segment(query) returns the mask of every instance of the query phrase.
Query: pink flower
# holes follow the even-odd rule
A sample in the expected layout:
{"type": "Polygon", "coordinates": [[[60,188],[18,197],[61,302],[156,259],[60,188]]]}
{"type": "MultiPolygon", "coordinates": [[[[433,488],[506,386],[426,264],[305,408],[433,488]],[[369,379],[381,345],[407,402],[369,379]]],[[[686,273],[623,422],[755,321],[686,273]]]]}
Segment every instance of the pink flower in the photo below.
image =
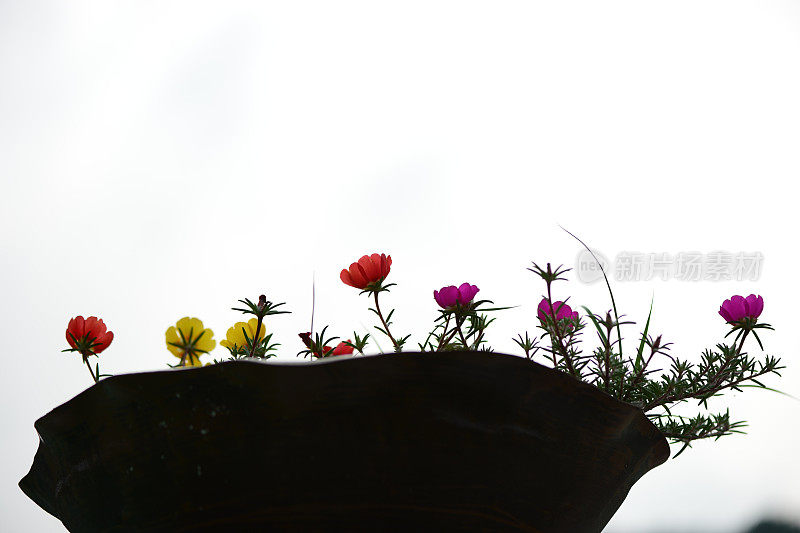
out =
{"type": "Polygon", "coordinates": [[[465,282],[458,287],[452,286],[444,287],[438,291],[434,290],[434,298],[439,306],[445,309],[455,306],[458,303],[464,306],[472,301],[475,296],[480,289],[478,287],[465,282]]]}
{"type": "Polygon", "coordinates": [[[461,305],[465,305],[471,302],[480,289],[476,286],[465,282],[458,287],[459,294],[459,298],[458,300],[461,305]]]}
{"type": "Polygon", "coordinates": [[[553,314],[552,310],[555,310],[556,319],[559,320],[565,319],[578,320],[578,312],[573,312],[570,306],[561,301],[554,302],[552,308],[549,303],[547,298],[543,298],[538,307],[538,316],[541,322],[545,322],[552,319],[553,314]]]}
{"type": "Polygon", "coordinates": [[[719,313],[728,323],[735,323],[747,318],[755,320],[759,317],[763,310],[764,304],[762,297],[752,294],[745,298],[739,295],[735,295],[724,301],[720,308],[719,313]]]}

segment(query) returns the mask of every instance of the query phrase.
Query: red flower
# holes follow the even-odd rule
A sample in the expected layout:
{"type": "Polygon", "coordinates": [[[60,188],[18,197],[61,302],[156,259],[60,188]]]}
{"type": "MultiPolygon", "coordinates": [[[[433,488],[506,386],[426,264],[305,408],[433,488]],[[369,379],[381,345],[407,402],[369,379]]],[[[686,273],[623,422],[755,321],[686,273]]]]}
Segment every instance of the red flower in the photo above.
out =
{"type": "MultiPolygon", "coordinates": [[[[349,355],[354,352],[354,348],[348,345],[344,342],[340,342],[333,351],[333,356],[340,355],[349,355]]],[[[348,338],[347,342],[351,342],[348,338]]]]}
{"type": "MultiPolygon", "coordinates": [[[[323,353],[328,354],[327,357],[342,355],[350,355],[354,352],[354,348],[352,346],[348,346],[345,342],[341,342],[333,349],[332,353],[328,353],[332,350],[330,346],[323,346],[323,353]]],[[[324,357],[315,351],[314,356],[318,357],[324,357]]],[[[347,342],[351,342],[349,339],[347,342]]]]}
{"type": "Polygon", "coordinates": [[[98,354],[107,348],[113,340],[113,332],[107,330],[107,328],[102,319],[93,316],[85,319],[81,315],[70,319],[66,333],[66,338],[70,346],[81,353],[85,358],[90,355],[94,355],[98,354]]]}
{"type": "Polygon", "coordinates": [[[346,284],[362,290],[373,287],[388,276],[392,261],[390,256],[375,253],[371,255],[365,255],[356,262],[351,264],[349,269],[343,269],[340,274],[341,280],[346,284]]]}

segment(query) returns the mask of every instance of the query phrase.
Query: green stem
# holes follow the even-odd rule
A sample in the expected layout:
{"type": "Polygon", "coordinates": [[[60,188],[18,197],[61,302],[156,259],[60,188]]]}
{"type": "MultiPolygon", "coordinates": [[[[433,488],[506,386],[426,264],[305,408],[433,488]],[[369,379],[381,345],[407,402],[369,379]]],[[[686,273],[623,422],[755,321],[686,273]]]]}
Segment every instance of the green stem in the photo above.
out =
{"type": "Polygon", "coordinates": [[[619,351],[620,361],[623,357],[622,341],[619,316],[613,293],[610,286],[610,283],[604,269],[603,269],[602,264],[595,254],[582,240],[572,233],[564,228],[560,227],[566,232],[581,243],[584,247],[591,255],[593,257],[600,268],[609,292],[616,321],[616,326],[619,342],[619,351]]]}
{"type": "Polygon", "coordinates": [[[712,390],[717,387],[721,384],[724,378],[723,373],[734,359],[738,358],[741,353],[745,339],[749,333],[749,330],[745,329],[735,353],[732,357],[728,358],[721,367],[717,375],[718,376],[714,384],[711,388],[712,390]]]}
{"type": "MultiPolygon", "coordinates": [[[[457,329],[454,328],[450,334],[450,335],[445,341],[442,346],[447,346],[453,339],[457,334],[458,333],[457,329]]],[[[444,337],[444,332],[443,335],[444,337]]]]}
{"type": "Polygon", "coordinates": [[[255,335],[252,341],[252,344],[249,356],[253,357],[256,347],[259,342],[259,336],[262,323],[263,317],[262,315],[258,315],[257,328],[256,327],[255,335]]]}
{"type": "Polygon", "coordinates": [[[460,324],[457,319],[457,330],[461,340],[464,350],[468,350],[470,349],[468,345],[465,337],[463,333],[461,327],[461,323],[460,324]]]}
{"type": "MultiPolygon", "coordinates": [[[[630,383],[630,387],[627,392],[630,393],[636,386],[639,381],[644,378],[644,373],[647,367],[654,356],[658,352],[651,347],[651,353],[647,360],[640,369],[638,373],[634,376],[630,383]]],[[[627,395],[619,398],[619,399],[626,402],[627,395]]]]}
{"type": "Polygon", "coordinates": [[[378,299],[378,291],[374,291],[374,297],[376,308],[377,313],[384,327],[385,332],[392,342],[396,352],[400,352],[401,350],[397,342],[391,334],[389,330],[388,326],[383,316],[379,306],[378,299]]]}
{"type": "MultiPolygon", "coordinates": [[[[606,338],[604,359],[605,361],[605,391],[608,392],[611,378],[610,356],[612,349],[611,333],[613,328],[609,327],[606,327],[606,338]]],[[[610,322],[610,317],[607,313],[608,322],[610,322]]]]}
{"type": "Polygon", "coordinates": [[[479,331],[472,348],[473,351],[477,351],[480,345],[485,333],[485,330],[481,329],[479,331]]]}
{"type": "Polygon", "coordinates": [[[94,371],[92,369],[87,357],[84,357],[84,361],[86,364],[95,383],[99,382],[99,377],[95,375],[94,371]]]}
{"type": "Polygon", "coordinates": [[[751,330],[747,330],[746,329],[741,338],[740,343],[737,349],[736,356],[740,355],[745,339],[751,330]]]}
{"type": "MultiPolygon", "coordinates": [[[[750,330],[745,330],[735,354],[724,362],[716,376],[713,384],[710,384],[700,390],[694,391],[692,394],[684,396],[678,395],[670,395],[671,390],[669,389],[663,394],[642,408],[643,411],[646,412],[658,406],[683,400],[685,398],[694,398],[708,394],[714,394],[726,387],[721,385],[724,378],[723,372],[729,366],[730,362],[739,356],[743,347],[744,341],[750,330]]],[[[737,381],[732,379],[727,388],[737,385],[744,381],[758,377],[767,372],[763,372],[737,381]]]]}
{"type": "Polygon", "coordinates": [[[443,332],[436,350],[436,353],[440,351],[444,343],[445,336],[446,336],[450,318],[451,314],[448,314],[446,318],[446,322],[445,323],[443,332]]]}
{"type": "Polygon", "coordinates": [[[553,305],[551,295],[551,283],[547,282],[547,297],[551,316],[553,320],[554,327],[555,339],[558,348],[567,365],[569,372],[576,378],[576,374],[566,348],[563,344],[563,340],[560,333],[556,312],[553,305]]]}

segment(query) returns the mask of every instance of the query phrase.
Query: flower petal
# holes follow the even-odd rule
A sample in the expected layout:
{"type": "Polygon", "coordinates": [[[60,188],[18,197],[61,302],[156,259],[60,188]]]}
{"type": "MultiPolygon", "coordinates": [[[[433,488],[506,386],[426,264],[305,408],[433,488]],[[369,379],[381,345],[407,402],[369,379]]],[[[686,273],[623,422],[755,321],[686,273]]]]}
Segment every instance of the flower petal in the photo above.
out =
{"type": "Polygon", "coordinates": [[[758,318],[763,310],[763,298],[754,294],[750,294],[745,300],[745,304],[747,316],[748,316],[754,319],[758,318]]]}
{"type": "MultiPolygon", "coordinates": [[[[254,317],[249,320],[247,324],[247,332],[251,339],[255,339],[256,335],[256,330],[258,326],[258,319],[254,317]]],[[[258,340],[261,340],[265,337],[266,327],[262,320],[261,328],[258,332],[258,340]]]]}
{"type": "Polygon", "coordinates": [[[213,338],[213,331],[210,329],[204,329],[201,337],[196,341],[195,345],[194,345],[196,349],[201,350],[205,352],[209,352],[213,350],[216,346],[216,342],[213,338]]]}
{"type": "Polygon", "coordinates": [[[457,287],[451,285],[451,286],[444,287],[440,290],[439,295],[441,301],[441,305],[445,308],[448,308],[456,305],[459,295],[457,287]]]}
{"type": "Polygon", "coordinates": [[[341,281],[347,285],[357,288],[350,274],[349,270],[345,269],[343,269],[340,274],[340,277],[341,281]]]}
{"type": "Polygon", "coordinates": [[[573,314],[571,307],[567,304],[559,301],[554,304],[554,307],[556,311],[557,317],[559,320],[567,318],[571,318],[573,314]]]}
{"type": "Polygon", "coordinates": [[[741,295],[736,295],[731,297],[730,301],[730,305],[728,306],[728,310],[734,322],[737,322],[743,319],[746,315],[745,300],[741,295]]]}
{"type": "Polygon", "coordinates": [[[372,254],[371,256],[365,255],[359,259],[358,264],[362,266],[368,282],[369,283],[375,282],[381,278],[380,256],[377,254],[372,254]]]}
{"type": "Polygon", "coordinates": [[[376,264],[369,255],[363,255],[357,262],[361,267],[363,269],[363,273],[368,283],[375,281],[380,278],[380,267],[379,263],[376,264]]]}
{"type": "Polygon", "coordinates": [[[75,323],[73,332],[77,338],[83,337],[85,333],[85,320],[83,316],[79,316],[75,318],[75,323]]]}
{"type": "Polygon", "coordinates": [[[751,310],[754,314],[753,315],[754,318],[758,318],[763,311],[764,307],[764,301],[762,296],[758,295],[755,301],[754,305],[754,309],[751,308],[751,310]]]}
{"type": "Polygon", "coordinates": [[[84,335],[89,343],[90,348],[94,353],[98,353],[105,348],[101,341],[105,336],[107,331],[107,328],[102,319],[93,316],[86,319],[84,326],[84,335]]]}
{"type": "Polygon", "coordinates": [[[181,340],[178,334],[176,326],[172,326],[167,329],[165,336],[165,341],[167,344],[167,348],[171,353],[177,357],[182,357],[183,351],[179,348],[170,344],[170,343],[174,343],[181,344],[181,340]]]}
{"type": "Polygon", "coordinates": [[[233,349],[235,345],[239,347],[246,347],[247,345],[244,335],[243,328],[246,332],[247,324],[243,322],[236,322],[232,327],[227,330],[226,335],[226,339],[220,343],[224,347],[233,349]]]}
{"type": "Polygon", "coordinates": [[[84,326],[84,335],[88,335],[90,339],[99,337],[98,330],[97,317],[92,316],[85,319],[84,326]]]}
{"type": "Polygon", "coordinates": [[[467,304],[472,301],[474,297],[479,291],[478,287],[465,282],[458,287],[459,295],[459,302],[463,305],[467,304]]]}
{"type": "MultiPolygon", "coordinates": [[[[354,349],[353,347],[346,344],[342,340],[334,349],[332,355],[349,355],[353,353],[354,349]]],[[[348,338],[347,342],[351,342],[348,338]]]]}
{"type": "Polygon", "coordinates": [[[191,327],[191,317],[183,317],[177,321],[176,326],[179,331],[179,338],[181,333],[187,342],[191,341],[189,338],[189,334],[191,327]]]}
{"type": "Polygon", "coordinates": [[[392,262],[391,256],[389,255],[381,254],[382,258],[381,269],[382,277],[386,277],[389,275],[392,262]]]}
{"type": "Polygon", "coordinates": [[[368,282],[366,278],[366,274],[362,266],[357,263],[352,263],[349,268],[350,276],[354,284],[353,286],[357,288],[362,289],[366,288],[368,282]]]}
{"type": "Polygon", "coordinates": [[[185,338],[188,342],[192,342],[198,338],[200,334],[204,329],[202,321],[197,318],[192,318],[187,317],[179,321],[181,331],[182,331],[185,338]]]}
{"type": "Polygon", "coordinates": [[[537,315],[540,321],[545,321],[548,316],[550,316],[551,311],[551,307],[547,299],[548,298],[543,298],[539,303],[537,311],[537,315]]]}
{"type": "Polygon", "coordinates": [[[97,338],[93,350],[95,354],[98,354],[104,350],[109,346],[112,341],[114,336],[113,332],[108,332],[104,333],[97,338]]]}
{"type": "Polygon", "coordinates": [[[78,316],[70,319],[66,333],[66,338],[69,344],[73,348],[77,348],[76,340],[80,340],[84,335],[84,319],[82,316],[78,316]]]}
{"type": "Polygon", "coordinates": [[[442,303],[441,298],[440,300],[439,292],[438,290],[434,290],[433,292],[435,300],[440,307],[445,307],[442,303]]]}

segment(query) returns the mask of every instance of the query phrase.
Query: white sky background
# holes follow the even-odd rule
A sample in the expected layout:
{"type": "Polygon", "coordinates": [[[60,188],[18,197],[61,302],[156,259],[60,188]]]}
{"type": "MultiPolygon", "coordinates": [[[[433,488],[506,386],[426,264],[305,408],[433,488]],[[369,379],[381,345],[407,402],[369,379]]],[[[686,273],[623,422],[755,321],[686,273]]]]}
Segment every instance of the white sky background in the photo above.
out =
{"type": "MultiPolygon", "coordinates": [[[[782,356],[789,369],[768,384],[800,397],[800,369],[794,328],[797,310],[797,180],[800,169],[800,4],[790,2],[425,2],[0,2],[0,279],[5,366],[0,391],[4,440],[0,475],[0,505],[5,531],[63,531],[61,524],[28,500],[15,484],[29,469],[38,441],[32,422],[90,385],[89,373],[75,354],[62,354],[67,319],[78,314],[101,316],[116,336],[100,359],[102,371],[116,373],[161,369],[176,361],[165,349],[164,330],[185,315],[200,317],[219,341],[241,315],[229,309],[240,299],[264,293],[293,312],[268,322],[288,361],[302,348],[297,334],[310,326],[312,272],[316,272],[316,329],[327,324],[336,336],[374,325],[366,297],[339,282],[339,271],[365,253],[388,252],[394,260],[389,280],[399,284],[381,298],[384,309],[396,308],[393,331],[420,343],[437,315],[432,290],[466,281],[480,286],[479,297],[521,307],[498,313],[487,339],[496,350],[520,354],[511,337],[535,329],[535,309],[544,287],[526,270],[531,261],[573,264],[580,246],[557,226],[561,223],[610,258],[621,252],[760,251],[765,257],[759,282],[640,281],[614,284],[619,308],[640,324],[627,330],[631,346],[655,295],[653,330],[675,343],[672,353],[697,360],[702,349],[721,341],[727,329],[716,311],[731,294],[760,293],[766,302],[763,318],[778,329],[762,336],[768,353],[782,356]]],[[[647,474],[634,488],[606,531],[736,531],[768,513],[797,517],[800,507],[799,402],[774,393],[749,389],[713,405],[749,422],[749,434],[705,442],[647,474]]],[[[573,278],[557,286],[558,295],[602,312],[610,306],[603,284],[586,285],[573,278]]]]}

